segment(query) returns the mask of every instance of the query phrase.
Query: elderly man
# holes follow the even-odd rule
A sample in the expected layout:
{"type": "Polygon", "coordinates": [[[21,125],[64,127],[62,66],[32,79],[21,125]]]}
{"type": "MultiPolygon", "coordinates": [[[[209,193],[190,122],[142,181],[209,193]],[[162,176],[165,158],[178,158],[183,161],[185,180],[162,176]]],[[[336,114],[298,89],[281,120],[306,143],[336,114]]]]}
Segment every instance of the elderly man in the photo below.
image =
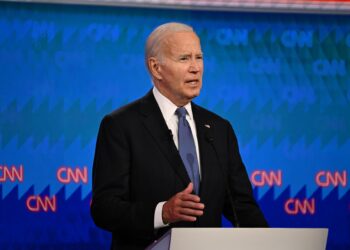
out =
{"type": "Polygon", "coordinates": [[[236,137],[228,121],[207,110],[192,103],[192,99],[199,95],[202,86],[203,58],[199,39],[191,27],[178,23],[167,23],[156,28],[149,36],[146,45],[145,61],[154,85],[153,89],[144,97],[105,116],[101,123],[97,141],[93,170],[93,197],[91,207],[91,213],[96,225],[113,233],[112,249],[142,249],[159,237],[171,227],[221,227],[222,214],[235,224],[244,227],[264,227],[268,224],[253,197],[251,185],[240,156],[236,137]]]}

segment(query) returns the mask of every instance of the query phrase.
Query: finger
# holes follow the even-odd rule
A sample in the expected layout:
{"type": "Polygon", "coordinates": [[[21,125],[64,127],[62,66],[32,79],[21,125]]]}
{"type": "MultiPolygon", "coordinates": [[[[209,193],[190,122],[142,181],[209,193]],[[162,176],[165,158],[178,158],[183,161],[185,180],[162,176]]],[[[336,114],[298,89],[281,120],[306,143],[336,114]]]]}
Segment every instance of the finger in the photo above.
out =
{"type": "Polygon", "coordinates": [[[200,202],[200,197],[196,195],[184,193],[181,193],[181,194],[179,198],[184,201],[187,201],[200,202]]]}
{"type": "Polygon", "coordinates": [[[193,185],[191,181],[188,185],[183,191],[185,193],[191,194],[193,191],[193,185]]]}
{"type": "Polygon", "coordinates": [[[188,201],[182,201],[184,202],[180,203],[180,207],[185,208],[189,208],[199,210],[203,210],[205,206],[203,203],[200,203],[188,201]]]}
{"type": "Polygon", "coordinates": [[[198,210],[187,208],[183,208],[179,210],[179,212],[181,215],[192,216],[201,216],[203,215],[203,211],[202,210],[198,210]]]}
{"type": "Polygon", "coordinates": [[[198,219],[194,216],[183,215],[179,215],[178,219],[180,220],[178,221],[184,221],[193,222],[197,220],[198,219]]]}

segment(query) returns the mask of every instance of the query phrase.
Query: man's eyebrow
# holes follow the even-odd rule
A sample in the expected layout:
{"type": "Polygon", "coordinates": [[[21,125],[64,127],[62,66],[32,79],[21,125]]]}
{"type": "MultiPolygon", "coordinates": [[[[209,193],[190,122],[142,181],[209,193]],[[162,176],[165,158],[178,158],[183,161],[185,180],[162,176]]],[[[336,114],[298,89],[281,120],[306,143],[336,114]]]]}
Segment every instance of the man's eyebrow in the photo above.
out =
{"type": "Polygon", "coordinates": [[[192,55],[189,53],[182,53],[184,54],[180,54],[178,55],[179,59],[181,57],[189,57],[192,55]]]}
{"type": "MultiPolygon", "coordinates": [[[[177,55],[180,57],[186,56],[190,56],[193,54],[191,53],[184,53],[177,55]]],[[[203,53],[201,52],[197,53],[194,53],[195,56],[199,56],[197,55],[203,56],[203,53]]]]}

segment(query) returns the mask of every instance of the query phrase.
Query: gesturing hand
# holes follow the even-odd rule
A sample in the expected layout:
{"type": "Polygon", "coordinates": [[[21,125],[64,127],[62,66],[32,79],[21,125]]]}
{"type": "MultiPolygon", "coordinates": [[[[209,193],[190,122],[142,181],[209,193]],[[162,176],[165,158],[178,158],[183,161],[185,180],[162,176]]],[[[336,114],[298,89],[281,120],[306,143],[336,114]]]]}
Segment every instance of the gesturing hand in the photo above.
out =
{"type": "Polygon", "coordinates": [[[200,202],[200,197],[196,195],[192,194],[193,188],[193,184],[189,182],[189,185],[182,191],[178,193],[173,196],[163,205],[162,214],[163,221],[165,224],[170,223],[181,221],[187,221],[191,222],[196,221],[197,217],[203,215],[204,204],[200,202]]]}

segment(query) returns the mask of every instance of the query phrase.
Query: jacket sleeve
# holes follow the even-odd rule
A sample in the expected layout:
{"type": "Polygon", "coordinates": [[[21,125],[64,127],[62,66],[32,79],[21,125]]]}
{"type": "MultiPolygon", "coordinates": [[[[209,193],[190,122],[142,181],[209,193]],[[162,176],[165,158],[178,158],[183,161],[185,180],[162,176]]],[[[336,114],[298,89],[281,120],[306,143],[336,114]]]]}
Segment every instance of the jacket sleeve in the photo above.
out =
{"type": "Polygon", "coordinates": [[[133,234],[141,238],[152,238],[154,234],[154,214],[156,203],[148,202],[142,202],[133,200],[130,191],[130,177],[132,169],[132,152],[127,137],[125,128],[121,128],[120,122],[118,122],[116,118],[109,115],[104,118],[101,123],[96,144],[95,154],[93,166],[93,183],[92,192],[91,215],[96,225],[108,231],[117,232],[124,234],[133,234]]]}
{"type": "Polygon", "coordinates": [[[237,139],[231,125],[227,121],[228,157],[227,172],[228,184],[234,205],[233,209],[227,193],[226,195],[224,213],[224,215],[232,222],[234,222],[234,210],[235,210],[240,227],[268,227],[268,224],[263,214],[254,198],[251,184],[245,167],[242,161],[239,150],[237,139]]]}

